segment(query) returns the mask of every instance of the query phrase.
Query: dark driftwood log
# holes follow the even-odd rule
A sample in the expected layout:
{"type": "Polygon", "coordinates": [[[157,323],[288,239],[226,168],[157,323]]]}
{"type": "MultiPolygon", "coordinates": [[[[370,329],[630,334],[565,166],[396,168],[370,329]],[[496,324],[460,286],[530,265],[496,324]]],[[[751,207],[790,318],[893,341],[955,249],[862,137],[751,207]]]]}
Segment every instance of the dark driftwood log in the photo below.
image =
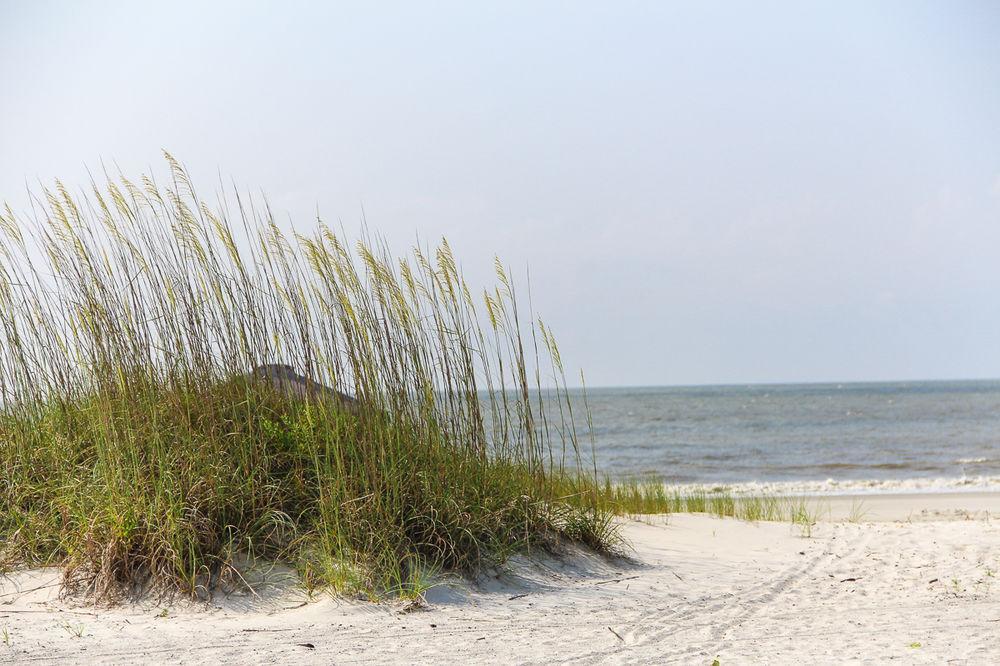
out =
{"type": "Polygon", "coordinates": [[[352,412],[356,411],[358,406],[357,401],[354,397],[297,374],[293,368],[287,365],[268,364],[257,367],[250,375],[252,379],[269,383],[274,389],[291,397],[302,399],[311,398],[331,398],[352,412]]]}

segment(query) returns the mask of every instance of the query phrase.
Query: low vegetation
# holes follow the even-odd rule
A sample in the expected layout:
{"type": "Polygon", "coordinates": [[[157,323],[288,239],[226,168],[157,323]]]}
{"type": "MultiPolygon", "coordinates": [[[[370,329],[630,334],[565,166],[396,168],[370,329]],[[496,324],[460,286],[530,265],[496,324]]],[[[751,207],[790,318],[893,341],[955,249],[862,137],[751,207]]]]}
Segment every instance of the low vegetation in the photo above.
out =
{"type": "Polygon", "coordinates": [[[282,233],[265,202],[232,194],[213,209],[201,201],[185,171],[168,154],[169,184],[120,178],[75,196],[58,182],[34,199],[33,216],[16,215],[8,206],[0,219],[0,567],[58,563],[65,568],[65,588],[104,602],[149,592],[205,593],[218,585],[239,583],[243,566],[259,558],[291,563],[307,585],[379,598],[419,586],[428,571],[474,571],[518,551],[571,541],[612,552],[621,544],[612,518],[617,514],[701,511],[759,519],[777,518],[776,504],[735,502],[722,496],[670,497],[660,484],[598,482],[592,451],[580,444],[557,345],[541,321],[519,310],[513,281],[498,261],[496,286],[477,295],[468,287],[446,242],[433,251],[417,248],[406,258],[393,257],[377,238],[365,237],[352,247],[320,221],[311,235],[282,233]],[[247,377],[253,367],[280,362],[357,399],[350,409],[324,392],[300,401],[247,377]]]}
{"type": "Polygon", "coordinates": [[[616,480],[605,479],[595,487],[591,487],[590,479],[585,479],[582,484],[592,504],[602,510],[616,515],[633,516],[679,513],[703,513],[721,517],[728,517],[755,522],[760,521],[789,522],[799,527],[805,536],[811,535],[811,528],[821,516],[823,507],[818,501],[803,497],[785,497],[758,495],[736,495],[725,487],[694,489],[687,487],[673,487],[656,478],[616,480]]]}
{"type": "Polygon", "coordinates": [[[608,551],[618,544],[608,512],[581,494],[562,496],[565,487],[587,485],[557,348],[548,330],[519,311],[513,283],[498,262],[496,288],[477,295],[467,286],[447,244],[397,260],[376,240],[365,238],[352,249],[322,222],[311,235],[285,235],[264,203],[235,196],[215,210],[202,203],[185,171],[169,156],[170,184],[121,179],[76,197],[59,183],[36,199],[35,218],[18,217],[8,208],[0,219],[0,395],[0,541],[4,563],[62,563],[68,587],[104,600],[151,590],[202,591],[240,576],[237,562],[260,557],[292,562],[308,584],[376,595],[405,588],[413,573],[438,568],[467,571],[516,551],[572,539],[608,551]],[[321,393],[311,400],[293,400],[246,377],[252,367],[282,362],[357,398],[350,410],[321,393]],[[541,357],[557,388],[543,390],[541,357]]]}

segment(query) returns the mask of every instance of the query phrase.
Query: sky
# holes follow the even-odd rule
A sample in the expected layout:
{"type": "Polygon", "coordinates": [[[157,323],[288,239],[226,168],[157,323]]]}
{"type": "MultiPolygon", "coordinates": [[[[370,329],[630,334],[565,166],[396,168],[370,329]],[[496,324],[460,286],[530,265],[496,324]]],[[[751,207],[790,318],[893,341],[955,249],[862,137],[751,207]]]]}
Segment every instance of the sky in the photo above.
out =
{"type": "Polygon", "coordinates": [[[504,3],[66,2],[0,0],[0,197],[19,211],[27,208],[26,187],[58,177],[72,188],[88,184],[87,169],[115,163],[127,174],[166,172],[160,150],[169,149],[210,190],[221,177],[266,194],[283,225],[309,232],[317,216],[360,232],[362,216],[397,252],[447,236],[471,285],[491,285],[494,254],[531,282],[533,308],[554,331],[571,374],[582,367],[591,386],[1000,378],[1000,2],[508,2],[504,3]]]}

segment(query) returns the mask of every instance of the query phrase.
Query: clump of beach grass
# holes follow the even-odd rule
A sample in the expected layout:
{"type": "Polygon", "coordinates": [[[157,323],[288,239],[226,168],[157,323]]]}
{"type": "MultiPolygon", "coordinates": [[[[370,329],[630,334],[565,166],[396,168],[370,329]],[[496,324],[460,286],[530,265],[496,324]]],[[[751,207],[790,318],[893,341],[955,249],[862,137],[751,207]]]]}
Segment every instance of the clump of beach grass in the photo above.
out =
{"type": "Polygon", "coordinates": [[[75,195],[58,182],[34,198],[32,215],[0,212],[0,567],[55,563],[65,567],[65,588],[104,602],[154,591],[198,595],[241,580],[241,563],[261,559],[294,565],[306,586],[377,598],[421,588],[429,571],[472,572],[512,553],[569,540],[610,552],[619,544],[612,503],[598,501],[603,492],[579,445],[558,348],[549,330],[518,308],[515,285],[497,261],[497,285],[477,295],[469,288],[447,243],[397,258],[367,233],[353,246],[319,220],[311,234],[283,233],[265,201],[232,193],[213,208],[200,199],[186,171],[168,154],[169,182],[119,177],[75,195]],[[326,393],[297,401],[245,377],[255,366],[286,363],[311,379],[357,397],[350,411],[326,393]],[[550,372],[556,388],[541,388],[550,372]]]}
{"type": "Polygon", "coordinates": [[[804,536],[808,536],[822,512],[819,500],[802,497],[787,497],[768,495],[738,495],[725,486],[700,488],[684,487],[672,487],[655,477],[638,478],[634,477],[615,480],[605,478],[602,483],[595,486],[590,477],[570,481],[577,484],[579,493],[588,497],[588,503],[612,515],[625,516],[641,516],[655,514],[688,513],[703,513],[722,518],[733,518],[754,522],[789,522],[799,527],[804,536]]]}

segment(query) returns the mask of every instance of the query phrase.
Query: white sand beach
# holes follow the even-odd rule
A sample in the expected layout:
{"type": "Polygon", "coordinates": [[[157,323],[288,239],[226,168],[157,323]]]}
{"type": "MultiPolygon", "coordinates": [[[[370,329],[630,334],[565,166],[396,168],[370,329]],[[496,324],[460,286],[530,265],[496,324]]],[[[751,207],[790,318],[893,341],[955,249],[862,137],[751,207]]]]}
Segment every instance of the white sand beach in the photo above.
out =
{"type": "Polygon", "coordinates": [[[627,521],[623,531],[634,547],[633,561],[611,561],[578,552],[559,558],[521,558],[474,586],[456,580],[429,591],[425,608],[324,598],[308,601],[274,573],[253,595],[218,598],[209,604],[176,603],[165,607],[152,601],[113,608],[95,608],[58,598],[57,570],[23,572],[4,579],[0,591],[0,662],[37,663],[515,663],[672,663],[695,664],[798,663],[1000,663],[1000,521],[1000,493],[820,499],[828,513],[806,536],[802,528],[784,523],[750,523],[701,515],[675,515],[627,521]],[[862,522],[848,522],[846,516],[858,517],[857,500],[864,501],[862,522]]]}

